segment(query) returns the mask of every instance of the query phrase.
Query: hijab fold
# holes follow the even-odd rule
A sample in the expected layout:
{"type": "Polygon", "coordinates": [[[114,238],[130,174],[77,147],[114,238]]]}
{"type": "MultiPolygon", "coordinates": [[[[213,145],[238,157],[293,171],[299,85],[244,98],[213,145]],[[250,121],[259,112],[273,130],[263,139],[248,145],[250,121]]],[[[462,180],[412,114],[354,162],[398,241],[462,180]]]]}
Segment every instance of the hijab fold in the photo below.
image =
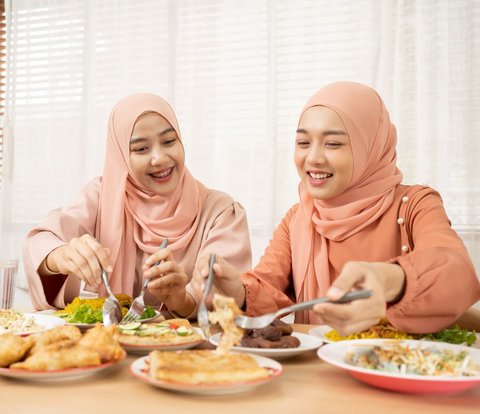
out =
{"type": "MultiPolygon", "coordinates": [[[[327,200],[313,199],[301,182],[299,186],[300,207],[290,223],[293,278],[298,301],[308,300],[325,295],[333,280],[337,277],[329,261],[329,242],[340,242],[361,231],[381,217],[393,202],[395,188],[402,181],[403,175],[396,165],[396,130],[380,97],[372,88],[355,82],[336,82],[321,89],[309,99],[302,112],[313,106],[325,106],[335,111],[342,119],[349,136],[353,155],[354,168],[351,183],[345,192],[327,200]]],[[[302,323],[322,323],[312,311],[298,316],[296,321],[302,323]]]]}
{"type": "MultiPolygon", "coordinates": [[[[169,238],[169,246],[173,251],[183,249],[188,245],[196,231],[208,191],[201,183],[194,179],[186,167],[175,191],[167,197],[153,194],[136,182],[129,161],[130,154],[129,143],[134,126],[139,116],[147,112],[156,112],[167,120],[172,125],[181,141],[180,131],[174,112],[168,103],[160,97],[152,94],[135,94],[122,99],[112,110],[109,120],[106,153],[95,236],[101,244],[111,250],[110,261],[114,268],[109,280],[114,293],[133,292],[138,250],[151,254],[155,252],[165,238],[169,238]]],[[[98,293],[105,296],[105,288],[101,286],[98,293]]]]}

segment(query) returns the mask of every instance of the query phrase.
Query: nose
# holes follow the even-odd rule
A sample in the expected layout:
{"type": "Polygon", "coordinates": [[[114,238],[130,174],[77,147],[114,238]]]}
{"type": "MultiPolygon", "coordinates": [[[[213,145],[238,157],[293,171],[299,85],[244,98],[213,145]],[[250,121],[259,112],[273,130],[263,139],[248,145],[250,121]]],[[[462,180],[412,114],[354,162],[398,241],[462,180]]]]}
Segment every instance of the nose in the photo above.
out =
{"type": "Polygon", "coordinates": [[[306,161],[311,164],[322,164],[326,163],[325,153],[325,149],[322,142],[314,142],[309,148],[308,155],[307,153],[306,161]]]}
{"type": "Polygon", "coordinates": [[[151,166],[160,165],[167,159],[167,155],[165,151],[161,148],[155,148],[152,150],[151,159],[151,166]]]}

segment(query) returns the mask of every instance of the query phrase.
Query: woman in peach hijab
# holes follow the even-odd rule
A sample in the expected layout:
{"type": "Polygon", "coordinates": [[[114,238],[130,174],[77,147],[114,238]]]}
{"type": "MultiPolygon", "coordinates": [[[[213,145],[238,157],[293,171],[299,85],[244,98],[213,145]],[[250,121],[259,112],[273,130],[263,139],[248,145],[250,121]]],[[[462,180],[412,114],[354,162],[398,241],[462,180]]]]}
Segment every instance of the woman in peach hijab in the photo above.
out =
{"type": "MultiPolygon", "coordinates": [[[[351,82],[337,82],[320,89],[307,103],[301,114],[297,130],[294,159],[301,182],[299,186],[300,203],[292,207],[282,220],[258,265],[252,270],[241,275],[227,260],[220,260],[215,267],[217,278],[216,288],[235,299],[251,315],[264,314],[292,304],[324,296],[336,300],[348,291],[360,288],[372,289],[372,297],[345,304],[318,304],[313,310],[295,314],[297,323],[329,324],[344,335],[368,328],[386,317],[398,329],[414,333],[434,332],[450,325],[468,308],[480,298],[480,285],[463,242],[452,229],[438,193],[429,187],[401,185],[403,175],[396,165],[396,131],[382,100],[374,90],[364,85],[351,82]]],[[[205,276],[204,261],[194,288],[200,290],[205,276]]]]}
{"type": "Polygon", "coordinates": [[[195,315],[196,302],[188,283],[195,271],[198,256],[210,251],[219,252],[239,269],[246,270],[251,266],[251,251],[245,210],[227,194],[206,188],[203,184],[194,179],[184,164],[185,155],[177,120],[169,104],[154,94],[136,94],[124,98],[112,110],[109,121],[104,176],[91,180],[73,205],[52,211],[44,222],[29,232],[24,248],[24,262],[32,302],[36,309],[55,307],[62,308],[79,294],[81,280],[88,289],[105,296],[105,289],[101,281],[101,268],[108,272],[113,292],[137,296],[145,278],[150,280],[144,300],[153,305],[164,304],[167,309],[182,316],[195,315]],[[169,240],[168,248],[158,250],[164,238],[169,240]]]}

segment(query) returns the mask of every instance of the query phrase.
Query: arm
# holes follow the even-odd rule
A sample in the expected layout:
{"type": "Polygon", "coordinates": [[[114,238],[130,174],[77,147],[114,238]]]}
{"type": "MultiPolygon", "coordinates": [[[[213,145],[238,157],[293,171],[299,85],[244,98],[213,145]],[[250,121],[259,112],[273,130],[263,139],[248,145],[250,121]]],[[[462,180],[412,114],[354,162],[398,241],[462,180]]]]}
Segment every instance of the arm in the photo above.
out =
{"type": "MultiPolygon", "coordinates": [[[[77,296],[80,288],[80,280],[74,276],[63,275],[58,268],[47,270],[45,266],[45,260],[51,252],[65,245],[72,239],[87,234],[93,235],[95,226],[100,186],[100,178],[91,181],[83,190],[71,206],[51,211],[43,223],[31,230],[28,235],[23,247],[24,265],[31,299],[35,309],[46,309],[52,307],[64,307],[65,303],[77,296]]],[[[57,266],[49,262],[53,268],[57,266]]]]}
{"type": "Polygon", "coordinates": [[[383,263],[350,262],[345,265],[340,275],[333,283],[327,294],[331,299],[338,299],[344,292],[354,288],[366,288],[375,291],[371,298],[353,302],[347,305],[323,304],[315,306],[314,311],[321,315],[323,320],[344,335],[365,329],[373,325],[385,316],[399,330],[414,333],[434,332],[447,327],[453,323],[458,316],[480,297],[480,285],[474,271],[463,242],[451,228],[439,195],[431,189],[424,189],[410,198],[405,213],[407,232],[411,237],[410,244],[412,248],[411,252],[383,263]]]}
{"type": "Polygon", "coordinates": [[[273,312],[283,307],[287,307],[295,303],[295,298],[292,274],[292,262],[290,240],[289,224],[297,209],[298,204],[290,209],[284,217],[275,231],[271,240],[257,266],[252,270],[243,274],[242,279],[245,288],[246,296],[246,304],[245,308],[248,315],[258,315],[273,312]]]}
{"type": "MultiPolygon", "coordinates": [[[[217,261],[214,267],[216,278],[211,292],[217,292],[234,298],[240,307],[245,307],[247,314],[253,315],[271,312],[281,307],[288,306],[294,303],[286,292],[292,291],[291,280],[291,258],[288,226],[296,208],[294,207],[287,214],[280,224],[259,263],[255,268],[240,275],[241,272],[222,257],[217,256],[217,261]]],[[[199,262],[199,271],[192,280],[192,285],[198,297],[202,296],[204,280],[208,272],[208,264],[210,253],[202,257],[199,262]]]]}
{"type": "MultiPolygon", "coordinates": [[[[196,315],[196,305],[204,293],[199,289],[195,289],[193,279],[202,266],[202,257],[210,257],[210,252],[214,252],[222,256],[240,269],[245,270],[251,266],[251,251],[247,220],[245,212],[242,206],[223,193],[215,191],[211,193],[211,197],[206,204],[203,213],[205,224],[201,229],[202,235],[198,250],[190,253],[197,255],[191,281],[183,267],[174,261],[169,248],[154,254],[147,259],[144,268],[146,278],[156,279],[149,284],[149,291],[145,298],[150,303],[158,303],[163,301],[169,310],[183,317],[192,317],[196,315]],[[150,267],[159,260],[165,261],[157,267],[150,267]]],[[[205,270],[208,274],[208,263],[205,270]]]]}
{"type": "Polygon", "coordinates": [[[464,243],[451,227],[439,194],[429,189],[410,199],[407,213],[409,226],[408,231],[412,238],[413,248],[410,253],[396,258],[391,262],[400,264],[406,275],[405,293],[399,302],[388,308],[387,317],[398,329],[421,333],[438,331],[449,326],[466,310],[480,298],[480,284],[464,243]]]}

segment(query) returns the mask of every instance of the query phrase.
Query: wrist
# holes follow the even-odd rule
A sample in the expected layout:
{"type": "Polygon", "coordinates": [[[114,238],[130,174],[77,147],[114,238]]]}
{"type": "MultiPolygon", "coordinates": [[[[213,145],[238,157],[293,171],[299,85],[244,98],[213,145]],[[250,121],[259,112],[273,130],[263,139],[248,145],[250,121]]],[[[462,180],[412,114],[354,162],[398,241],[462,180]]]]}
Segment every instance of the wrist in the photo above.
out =
{"type": "Polygon", "coordinates": [[[398,264],[386,263],[382,263],[382,274],[387,277],[384,277],[384,291],[386,302],[391,305],[399,301],[403,296],[405,289],[406,281],[406,277],[402,267],[398,264]]]}
{"type": "Polygon", "coordinates": [[[177,296],[173,301],[166,300],[165,303],[169,311],[173,312],[177,315],[183,318],[187,318],[188,317],[195,312],[196,308],[196,303],[193,298],[188,292],[184,291],[183,297],[179,300],[177,296]]]}
{"type": "Polygon", "coordinates": [[[53,252],[57,249],[55,249],[47,255],[43,262],[43,269],[45,274],[48,275],[56,275],[60,274],[60,272],[53,257],[52,258],[53,252]]]}

